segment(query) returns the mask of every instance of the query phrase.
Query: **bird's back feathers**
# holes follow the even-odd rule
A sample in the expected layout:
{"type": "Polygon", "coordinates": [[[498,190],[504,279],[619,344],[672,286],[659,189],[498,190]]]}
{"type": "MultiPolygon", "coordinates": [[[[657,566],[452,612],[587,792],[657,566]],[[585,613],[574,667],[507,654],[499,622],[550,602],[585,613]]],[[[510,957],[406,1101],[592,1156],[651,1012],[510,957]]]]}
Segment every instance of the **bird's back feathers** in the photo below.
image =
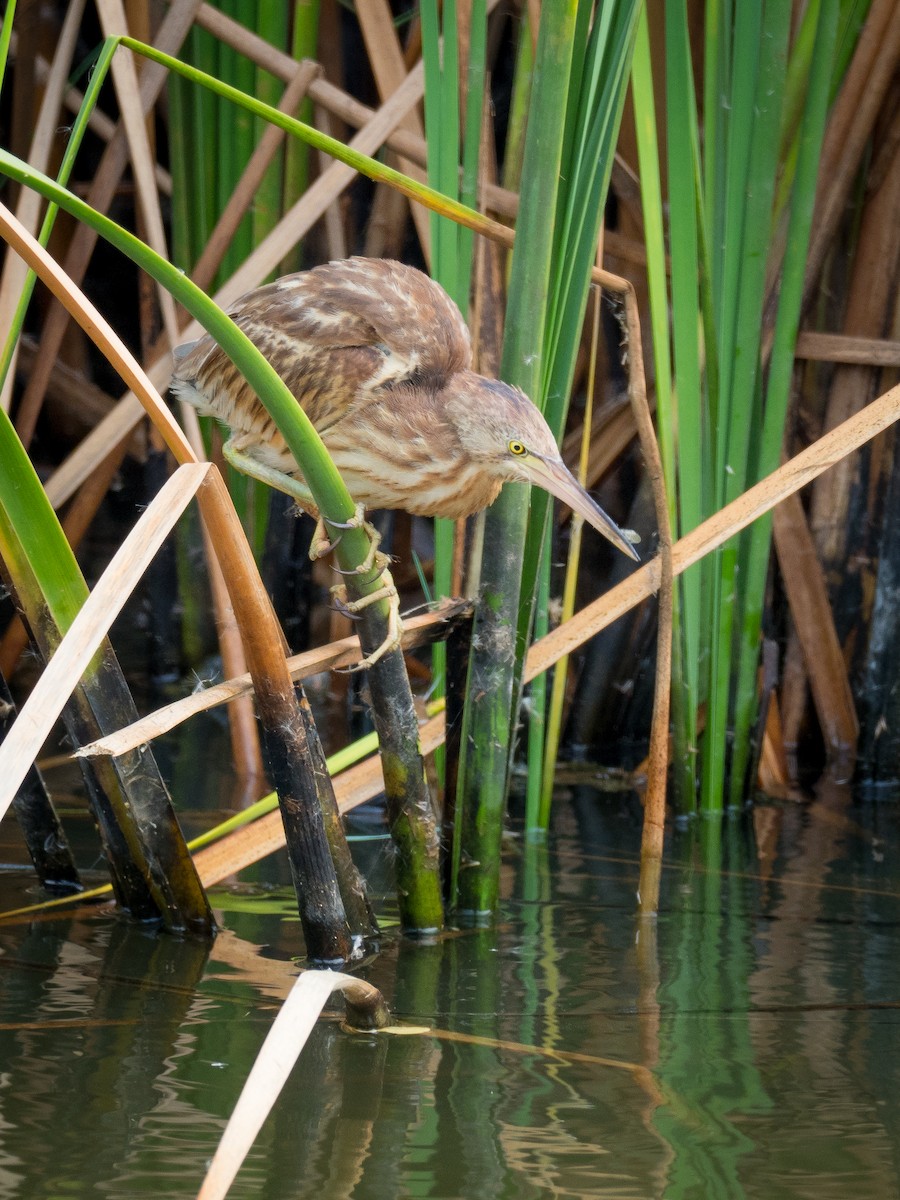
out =
{"type": "MultiPolygon", "coordinates": [[[[228,312],[284,380],[320,434],[383,391],[411,382],[438,389],[472,362],[469,334],[457,307],[440,287],[418,270],[390,260],[350,258],[284,277],[244,295],[228,312]]],[[[223,352],[208,335],[177,352],[172,386],[176,393],[235,428],[236,408],[258,405],[223,352]]]]}

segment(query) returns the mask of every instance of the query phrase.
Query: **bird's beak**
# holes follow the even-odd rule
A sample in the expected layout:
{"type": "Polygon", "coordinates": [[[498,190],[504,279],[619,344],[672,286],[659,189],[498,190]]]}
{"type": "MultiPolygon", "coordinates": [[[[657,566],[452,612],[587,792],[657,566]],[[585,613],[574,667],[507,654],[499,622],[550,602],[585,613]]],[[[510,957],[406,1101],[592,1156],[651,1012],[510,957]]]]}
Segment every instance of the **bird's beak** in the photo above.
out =
{"type": "Polygon", "coordinates": [[[532,453],[527,459],[518,464],[528,475],[530,481],[564,502],[631,559],[639,562],[640,558],[632,543],[638,537],[630,531],[623,532],[593,500],[581,486],[561,460],[546,459],[532,453]]]}

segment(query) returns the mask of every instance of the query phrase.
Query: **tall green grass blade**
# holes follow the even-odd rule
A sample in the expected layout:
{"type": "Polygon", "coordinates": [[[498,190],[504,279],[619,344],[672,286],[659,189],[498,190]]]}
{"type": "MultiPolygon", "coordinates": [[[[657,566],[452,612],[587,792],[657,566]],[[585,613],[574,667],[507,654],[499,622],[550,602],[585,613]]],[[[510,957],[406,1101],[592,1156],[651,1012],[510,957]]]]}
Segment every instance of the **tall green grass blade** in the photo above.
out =
{"type": "MultiPolygon", "coordinates": [[[[701,375],[702,315],[698,292],[700,273],[700,237],[697,220],[703,211],[697,194],[695,173],[696,107],[684,0],[666,0],[666,93],[673,362],[673,426],[677,431],[677,536],[683,536],[704,518],[708,470],[701,450],[709,434],[701,375]]],[[[686,812],[696,804],[691,748],[697,745],[696,711],[702,699],[700,680],[706,649],[701,630],[703,563],[683,574],[679,591],[680,637],[674,653],[683,666],[684,708],[678,709],[680,698],[676,687],[676,713],[683,713],[680,735],[687,750],[675,775],[677,805],[686,812]]]]}
{"type": "MultiPolygon", "coordinates": [[[[776,202],[776,214],[781,214],[786,207],[793,187],[799,138],[798,129],[804,109],[813,57],[816,33],[819,26],[821,0],[813,0],[804,11],[789,60],[786,88],[785,113],[782,132],[781,155],[783,165],[778,183],[776,202]]],[[[829,93],[829,102],[833,101],[842,81],[872,0],[841,0],[829,93]]]]}
{"type": "MultiPolygon", "coordinates": [[[[541,674],[530,684],[527,714],[528,730],[525,825],[527,834],[544,833],[540,821],[547,766],[551,771],[555,766],[555,754],[552,760],[545,757],[547,730],[547,708],[548,694],[546,674],[541,674]]],[[[549,632],[549,614],[551,565],[549,551],[551,540],[548,529],[542,539],[543,553],[537,576],[537,591],[533,631],[536,640],[549,632]]],[[[551,515],[548,507],[547,518],[551,515]]]]}
{"type": "MultiPolygon", "coordinates": [[[[451,25],[449,9],[443,13],[446,36],[442,36],[437,0],[423,0],[421,10],[425,88],[425,117],[428,182],[437,190],[454,197],[458,196],[459,100],[456,69],[450,74],[449,59],[456,63],[456,25],[454,4],[451,25]]],[[[466,297],[462,298],[458,273],[456,227],[435,211],[431,213],[432,275],[457,302],[465,313],[468,307],[468,279],[466,283],[466,297]]],[[[454,522],[437,518],[434,523],[435,554],[434,573],[434,591],[436,596],[448,595],[451,588],[454,536],[454,522]]],[[[432,667],[436,693],[442,696],[446,674],[446,647],[441,644],[432,649],[432,667]]]]}
{"type": "Polygon", "coordinates": [[[12,35],[16,4],[15,0],[8,0],[0,28],[0,92],[2,90],[9,53],[9,49],[12,35]]]}
{"type": "MultiPolygon", "coordinates": [[[[638,25],[632,67],[632,89],[644,224],[651,331],[655,370],[657,430],[672,526],[676,527],[678,507],[678,487],[676,439],[677,417],[672,382],[672,350],[669,328],[666,251],[649,31],[646,10],[642,7],[638,25]]],[[[674,792],[681,808],[691,808],[694,802],[696,763],[696,696],[685,687],[684,652],[685,642],[683,588],[680,580],[674,594],[672,699],[674,792]]]]}
{"type": "MultiPolygon", "coordinates": [[[[732,14],[730,0],[706,0],[705,15],[703,71],[704,121],[704,143],[706,151],[703,164],[703,213],[700,223],[712,231],[715,240],[720,243],[723,236],[726,191],[723,185],[727,138],[727,97],[731,91],[730,68],[730,54],[732,14]]],[[[711,284],[714,296],[721,296],[722,286],[720,275],[714,271],[711,275],[711,284]]],[[[667,45],[669,35],[667,18],[667,45]]]]}
{"type": "MultiPolygon", "coordinates": [[[[436,147],[439,160],[438,175],[443,185],[437,189],[455,197],[459,197],[460,127],[459,56],[456,0],[444,0],[442,7],[443,27],[441,77],[441,113],[442,131],[436,147]]],[[[444,261],[443,268],[447,273],[452,295],[465,312],[468,307],[468,280],[463,280],[458,255],[458,226],[444,218],[437,216],[437,222],[444,227],[442,233],[444,261]]]]}
{"type": "MultiPolygon", "coordinates": [[[[759,373],[759,339],[764,296],[767,248],[770,244],[774,190],[778,166],[778,135],[781,121],[791,10],[790,0],[771,0],[766,6],[766,36],[762,40],[758,76],[752,96],[733,97],[732,110],[750,110],[753,120],[748,173],[740,172],[744,215],[741,240],[729,252],[728,259],[738,259],[736,327],[728,359],[720,355],[723,388],[729,387],[724,364],[733,363],[730,380],[731,405],[723,478],[725,503],[735,498],[747,485],[755,413],[753,401],[759,373]]],[[[740,5],[739,10],[755,7],[740,5]]]]}
{"type": "MultiPolygon", "coordinates": [[[[580,5],[573,49],[573,65],[566,107],[566,125],[544,345],[545,349],[538,393],[532,397],[542,410],[558,440],[564,429],[586,305],[590,272],[593,264],[624,99],[639,4],[625,4],[597,12],[589,29],[590,4],[580,5]]],[[[545,492],[532,493],[528,530],[523,560],[517,652],[523,656],[529,639],[537,590],[549,595],[550,558],[543,550],[552,502],[545,492]]],[[[538,706],[544,702],[545,686],[531,690],[531,718],[536,725],[545,723],[538,706]]],[[[536,742],[529,756],[529,775],[542,780],[545,772],[536,754],[536,742]]],[[[537,800],[531,810],[538,813],[537,800]]]]}
{"type": "Polygon", "coordinates": [[[834,58],[831,87],[829,100],[833,101],[842,81],[856,47],[860,33],[868,15],[872,0],[842,0],[837,43],[834,58]]]}
{"type": "MultiPolygon", "coordinates": [[[[443,5],[443,28],[439,20],[436,0],[425,0],[421,7],[425,80],[425,107],[428,184],[444,194],[474,206],[476,196],[485,70],[486,36],[486,1],[478,0],[472,5],[466,77],[467,81],[463,143],[460,147],[461,121],[459,44],[456,1],[443,5]]],[[[431,213],[432,274],[466,315],[469,307],[474,240],[471,231],[436,213],[431,213]]],[[[434,591],[437,596],[450,595],[455,541],[455,522],[439,518],[434,521],[435,556],[434,569],[434,591]]],[[[446,676],[446,646],[440,642],[432,648],[432,667],[435,695],[443,695],[446,676]]],[[[438,768],[442,771],[442,755],[437,755],[438,768]]]]}
{"type": "MultiPolygon", "coordinates": [[[[266,171],[254,197],[251,215],[251,236],[249,249],[260,243],[277,223],[282,214],[284,153],[280,148],[266,171]]],[[[288,48],[288,18],[290,10],[288,5],[263,5],[256,6],[256,33],[268,43],[284,50],[288,48]]],[[[279,103],[284,85],[267,71],[257,67],[252,73],[249,89],[259,98],[275,107],[279,103]]],[[[267,127],[267,123],[259,118],[249,121],[247,160],[267,127]]],[[[246,160],[239,165],[242,171],[246,160]]]]}
{"type": "MultiPolygon", "coordinates": [[[[799,126],[803,114],[816,35],[820,16],[821,0],[811,0],[803,13],[794,37],[786,72],[780,142],[779,158],[783,163],[787,162],[796,139],[799,126]]],[[[779,186],[784,186],[783,173],[779,186]]],[[[786,188],[789,193],[790,182],[786,188]]]]}
{"type": "MultiPolygon", "coordinates": [[[[456,907],[476,917],[495,911],[498,897],[500,844],[506,796],[516,668],[515,651],[521,572],[520,552],[527,526],[527,496],[522,486],[508,485],[485,517],[485,551],[482,558],[481,601],[476,619],[463,731],[452,884],[456,907]],[[477,869],[460,869],[463,863],[479,864],[477,869]]],[[[501,376],[535,398],[540,378],[543,347],[536,331],[544,329],[553,249],[553,231],[577,6],[571,0],[542,9],[534,83],[525,150],[516,248],[513,252],[501,376]]]]}
{"type": "MultiPolygon", "coordinates": [[[[253,118],[246,110],[234,107],[220,100],[215,103],[213,135],[216,148],[215,193],[215,218],[219,216],[230,198],[235,184],[253,149],[253,118]]],[[[252,63],[227,43],[217,40],[215,47],[216,56],[214,74],[246,93],[259,96],[269,102],[273,101],[271,95],[262,97],[257,87],[257,73],[252,63]]],[[[249,211],[243,217],[222,260],[218,275],[218,283],[228,278],[247,257],[253,246],[253,216],[249,211]]],[[[234,19],[241,19],[241,0],[219,0],[220,10],[234,19]]],[[[230,489],[234,495],[233,483],[243,493],[247,488],[247,481],[230,478],[230,489]]],[[[249,524],[246,511],[247,497],[241,496],[242,517],[246,528],[249,524]]],[[[197,232],[205,243],[212,226],[197,232]]],[[[262,5],[257,10],[254,24],[258,25],[262,10],[271,6],[262,5]]],[[[202,153],[202,141],[194,149],[202,153]]]]}
{"type": "Polygon", "coordinates": [[[659,171],[659,157],[647,11],[641,7],[632,66],[632,85],[646,252],[650,319],[655,371],[657,428],[672,523],[676,520],[677,499],[675,433],[675,415],[673,411],[671,365],[671,345],[669,333],[666,256],[663,216],[663,205],[659,171]]]}
{"type": "MultiPolygon", "coordinates": [[[[478,173],[482,132],[486,77],[487,33],[487,0],[477,0],[473,5],[469,33],[469,54],[466,73],[466,97],[463,127],[462,168],[459,197],[464,204],[474,208],[477,203],[478,173]]],[[[469,228],[458,226],[459,256],[463,280],[470,280],[474,261],[474,234],[469,228]]]]}
{"type": "MultiPolygon", "coordinates": [[[[199,255],[230,198],[266,125],[263,119],[223,98],[193,88],[172,78],[169,87],[178,118],[169,124],[174,186],[173,235],[178,261],[193,263],[199,255]]],[[[233,47],[198,29],[187,42],[189,60],[239,90],[274,105],[280,97],[280,87],[275,78],[233,47]]],[[[255,245],[269,232],[281,215],[281,157],[277,155],[257,188],[250,210],[244,214],[221,259],[214,282],[221,285],[247,259],[255,245]]],[[[229,467],[225,470],[230,493],[257,557],[262,553],[268,519],[268,492],[264,486],[229,467]]],[[[250,6],[240,0],[225,0],[221,10],[250,27],[271,44],[283,49],[286,43],[287,13],[285,6],[250,6]]],[[[189,620],[184,621],[186,637],[196,637],[189,620]]]]}
{"type": "MultiPolygon", "coordinates": [[[[319,0],[294,0],[291,54],[296,62],[317,57],[320,8],[319,0]]],[[[308,188],[311,175],[311,155],[308,147],[295,139],[289,139],[284,149],[283,193],[282,203],[285,209],[289,209],[308,188]]],[[[302,262],[301,250],[297,248],[284,263],[284,269],[288,271],[300,269],[302,262]]],[[[299,115],[301,120],[307,124],[312,122],[312,101],[306,98],[300,108],[299,115]]]]}
{"type": "Polygon", "coordinates": [[[222,96],[256,114],[317,150],[322,151],[368,178],[389,184],[405,195],[467,227],[480,232],[490,227],[491,222],[479,212],[429,186],[417,182],[402,173],[295,118],[285,114],[202,71],[151,46],[129,37],[119,37],[117,42],[138,54],[166,67],[170,72],[192,81],[211,93],[222,96]]]}
{"type": "MultiPolygon", "coordinates": [[[[738,307],[743,294],[745,262],[742,253],[745,229],[751,223],[747,208],[748,187],[753,185],[751,159],[757,126],[751,98],[758,93],[757,84],[762,75],[761,58],[769,44],[768,36],[763,42],[762,31],[764,4],[737,4],[735,11],[734,53],[731,62],[731,87],[726,103],[720,105],[719,117],[726,129],[724,178],[725,206],[721,240],[713,239],[713,280],[722,280],[719,290],[713,290],[713,302],[717,312],[718,358],[723,367],[718,425],[716,430],[715,501],[718,507],[724,502],[727,476],[725,466],[731,465],[729,438],[733,430],[732,411],[738,400],[733,396],[725,366],[735,362],[735,347],[739,334],[738,307]]],[[[768,234],[768,212],[763,229],[768,234]]],[[[710,111],[708,96],[705,114],[710,111]]]]}
{"type": "MultiPolygon", "coordinates": [[[[457,42],[454,4],[452,26],[450,21],[451,11],[445,6],[443,30],[439,18],[437,0],[424,0],[421,8],[425,86],[425,115],[428,181],[431,186],[447,195],[458,196],[459,108],[457,42]],[[454,69],[450,72],[451,61],[454,69]]],[[[457,274],[456,235],[455,226],[438,213],[431,213],[432,248],[432,273],[456,302],[460,303],[460,290],[457,274]]],[[[467,308],[468,296],[462,305],[467,308]]]]}
{"type": "MultiPolygon", "coordinates": [[[[526,813],[527,830],[534,836],[541,836],[548,832],[555,779],[555,770],[562,730],[562,724],[569,660],[565,655],[555,666],[546,723],[547,727],[539,804],[536,812],[526,813]]],[[[592,287],[593,299],[590,363],[586,391],[586,399],[577,478],[583,487],[586,481],[590,449],[597,359],[601,327],[600,314],[601,296],[599,288],[592,287]]],[[[579,514],[573,513],[563,588],[560,623],[569,619],[574,613],[584,520],[579,514]]],[[[547,601],[539,596],[537,630],[541,613],[546,612],[547,601]]]]}
{"type": "Polygon", "coordinates": [[[193,197],[193,188],[188,187],[190,154],[189,147],[189,131],[194,113],[192,91],[186,80],[176,76],[169,76],[167,87],[170,126],[182,132],[177,136],[171,136],[169,145],[170,167],[173,182],[171,204],[171,252],[173,260],[182,270],[189,271],[195,260],[190,213],[193,197]]]}
{"type": "MultiPolygon", "coordinates": [[[[217,172],[216,155],[209,153],[209,141],[215,129],[218,105],[215,94],[211,89],[191,88],[188,93],[191,101],[190,127],[191,135],[187,177],[180,184],[188,189],[192,196],[190,233],[191,265],[196,261],[215,222],[217,211],[217,172]]],[[[217,41],[211,34],[195,25],[186,43],[189,61],[194,62],[209,76],[216,76],[218,68],[217,41]]],[[[173,189],[177,181],[173,178],[173,189]]]]}
{"type": "MultiPolygon", "coordinates": [[[[719,342],[719,361],[722,367],[720,418],[716,468],[718,504],[733,500],[747,485],[752,432],[759,418],[757,402],[760,328],[765,288],[766,254],[770,239],[791,12],[790,0],[771,0],[765,6],[765,38],[748,12],[758,6],[738,5],[734,86],[731,98],[727,205],[722,326],[719,342]],[[759,52],[753,76],[747,68],[752,55],[746,52],[747,20],[759,39],[759,52]]],[[[732,541],[721,550],[711,648],[710,679],[701,786],[701,807],[712,812],[724,806],[727,733],[732,718],[733,638],[740,600],[737,585],[738,544],[732,541]]]]}
{"type": "Polygon", "coordinates": [[[534,53],[529,20],[523,19],[520,25],[507,134],[506,150],[503,163],[503,185],[513,191],[519,191],[527,120],[534,66],[534,53]]]}
{"type": "MultiPolygon", "coordinates": [[[[424,99],[427,177],[429,184],[445,194],[457,195],[458,179],[454,164],[448,164],[447,144],[452,144],[455,157],[458,147],[458,96],[455,78],[449,79],[442,57],[442,42],[437,0],[422,0],[421,13],[425,84],[424,99]],[[451,127],[445,130],[445,123],[448,119],[451,127]],[[448,173],[448,165],[453,165],[453,170],[448,173]]],[[[434,278],[459,303],[459,286],[453,227],[436,212],[432,212],[430,221],[431,237],[431,271],[434,278]]],[[[433,590],[436,596],[448,595],[452,587],[452,571],[455,535],[455,522],[436,517],[433,522],[434,549],[433,590]]],[[[446,645],[434,644],[431,651],[433,695],[444,696],[447,670],[446,645]]],[[[435,760],[440,786],[444,779],[444,757],[442,747],[435,760]]],[[[455,20],[449,37],[456,46],[455,20]]],[[[468,306],[467,299],[461,308],[465,314],[468,306]]]]}
{"type": "MultiPolygon", "coordinates": [[[[752,483],[774,470],[779,461],[791,387],[807,257],[815,200],[820,156],[828,110],[840,12],[840,0],[822,0],[818,8],[807,93],[800,126],[795,182],[791,199],[785,258],[782,267],[778,308],[767,382],[759,442],[752,457],[752,483]]],[[[757,705],[756,681],[759,637],[771,540],[771,515],[753,524],[744,536],[742,589],[744,600],[737,658],[734,733],[730,789],[731,804],[741,804],[746,785],[746,770],[750,755],[750,733],[757,705]]]]}
{"type": "Polygon", "coordinates": [[[563,431],[587,299],[587,287],[598,237],[624,100],[639,3],[603,7],[595,18],[583,60],[576,51],[572,57],[580,64],[581,92],[571,87],[567,115],[567,146],[561,190],[562,211],[555,230],[554,262],[547,336],[548,352],[544,361],[541,391],[545,415],[558,438],[563,431]]]}

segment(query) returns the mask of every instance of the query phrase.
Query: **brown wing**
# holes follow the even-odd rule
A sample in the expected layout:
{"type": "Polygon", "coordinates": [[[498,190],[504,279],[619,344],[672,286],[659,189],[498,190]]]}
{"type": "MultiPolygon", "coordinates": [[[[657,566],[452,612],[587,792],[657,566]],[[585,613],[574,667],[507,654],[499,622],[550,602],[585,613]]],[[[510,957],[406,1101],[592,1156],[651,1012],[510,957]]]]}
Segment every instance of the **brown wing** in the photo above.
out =
{"type": "MultiPolygon", "coordinates": [[[[437,284],[414,268],[388,260],[350,258],[284,277],[245,295],[232,306],[229,314],[266,356],[321,433],[384,389],[412,380],[440,388],[452,374],[471,366],[471,350],[468,332],[457,307],[437,284]]],[[[204,381],[228,370],[223,352],[206,336],[179,359],[175,376],[195,383],[200,392],[208,391],[204,381]]]]}

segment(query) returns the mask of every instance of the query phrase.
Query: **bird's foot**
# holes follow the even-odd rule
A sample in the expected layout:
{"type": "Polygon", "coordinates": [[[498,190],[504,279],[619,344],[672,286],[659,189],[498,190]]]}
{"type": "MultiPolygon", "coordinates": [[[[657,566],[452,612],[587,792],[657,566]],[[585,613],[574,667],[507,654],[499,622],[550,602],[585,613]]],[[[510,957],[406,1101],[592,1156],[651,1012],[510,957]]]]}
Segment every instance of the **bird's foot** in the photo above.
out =
{"type": "Polygon", "coordinates": [[[317,520],[309,550],[309,558],[314,562],[326,556],[337,547],[341,539],[340,533],[332,539],[329,535],[325,522],[320,515],[317,520]]]}
{"type": "Polygon", "coordinates": [[[346,576],[354,576],[367,575],[373,573],[384,574],[392,561],[391,556],[378,550],[378,545],[380,541],[380,535],[374,527],[369,527],[370,535],[370,548],[364,560],[355,568],[351,570],[344,570],[333,565],[333,569],[336,573],[346,576]]]}
{"type": "MultiPolygon", "coordinates": [[[[399,647],[402,631],[402,623],[399,610],[399,596],[389,571],[382,566],[381,580],[382,586],[375,591],[356,600],[351,601],[347,599],[345,584],[337,585],[330,590],[337,608],[347,616],[354,620],[360,619],[359,614],[366,608],[382,600],[389,600],[388,630],[384,641],[369,655],[358,664],[350,669],[351,672],[369,668],[387,653],[399,647]]],[[[373,558],[388,561],[384,555],[375,555],[373,546],[373,558]]]]}
{"type": "Polygon", "coordinates": [[[329,527],[340,531],[359,528],[363,529],[369,537],[371,545],[369,553],[363,563],[352,571],[339,573],[346,574],[364,574],[372,571],[377,563],[377,549],[381,536],[376,527],[366,520],[364,504],[356,503],[354,517],[345,522],[319,517],[310,547],[309,555],[314,561],[325,556],[337,547],[342,535],[339,531],[337,536],[331,537],[328,532],[329,527]]]}

